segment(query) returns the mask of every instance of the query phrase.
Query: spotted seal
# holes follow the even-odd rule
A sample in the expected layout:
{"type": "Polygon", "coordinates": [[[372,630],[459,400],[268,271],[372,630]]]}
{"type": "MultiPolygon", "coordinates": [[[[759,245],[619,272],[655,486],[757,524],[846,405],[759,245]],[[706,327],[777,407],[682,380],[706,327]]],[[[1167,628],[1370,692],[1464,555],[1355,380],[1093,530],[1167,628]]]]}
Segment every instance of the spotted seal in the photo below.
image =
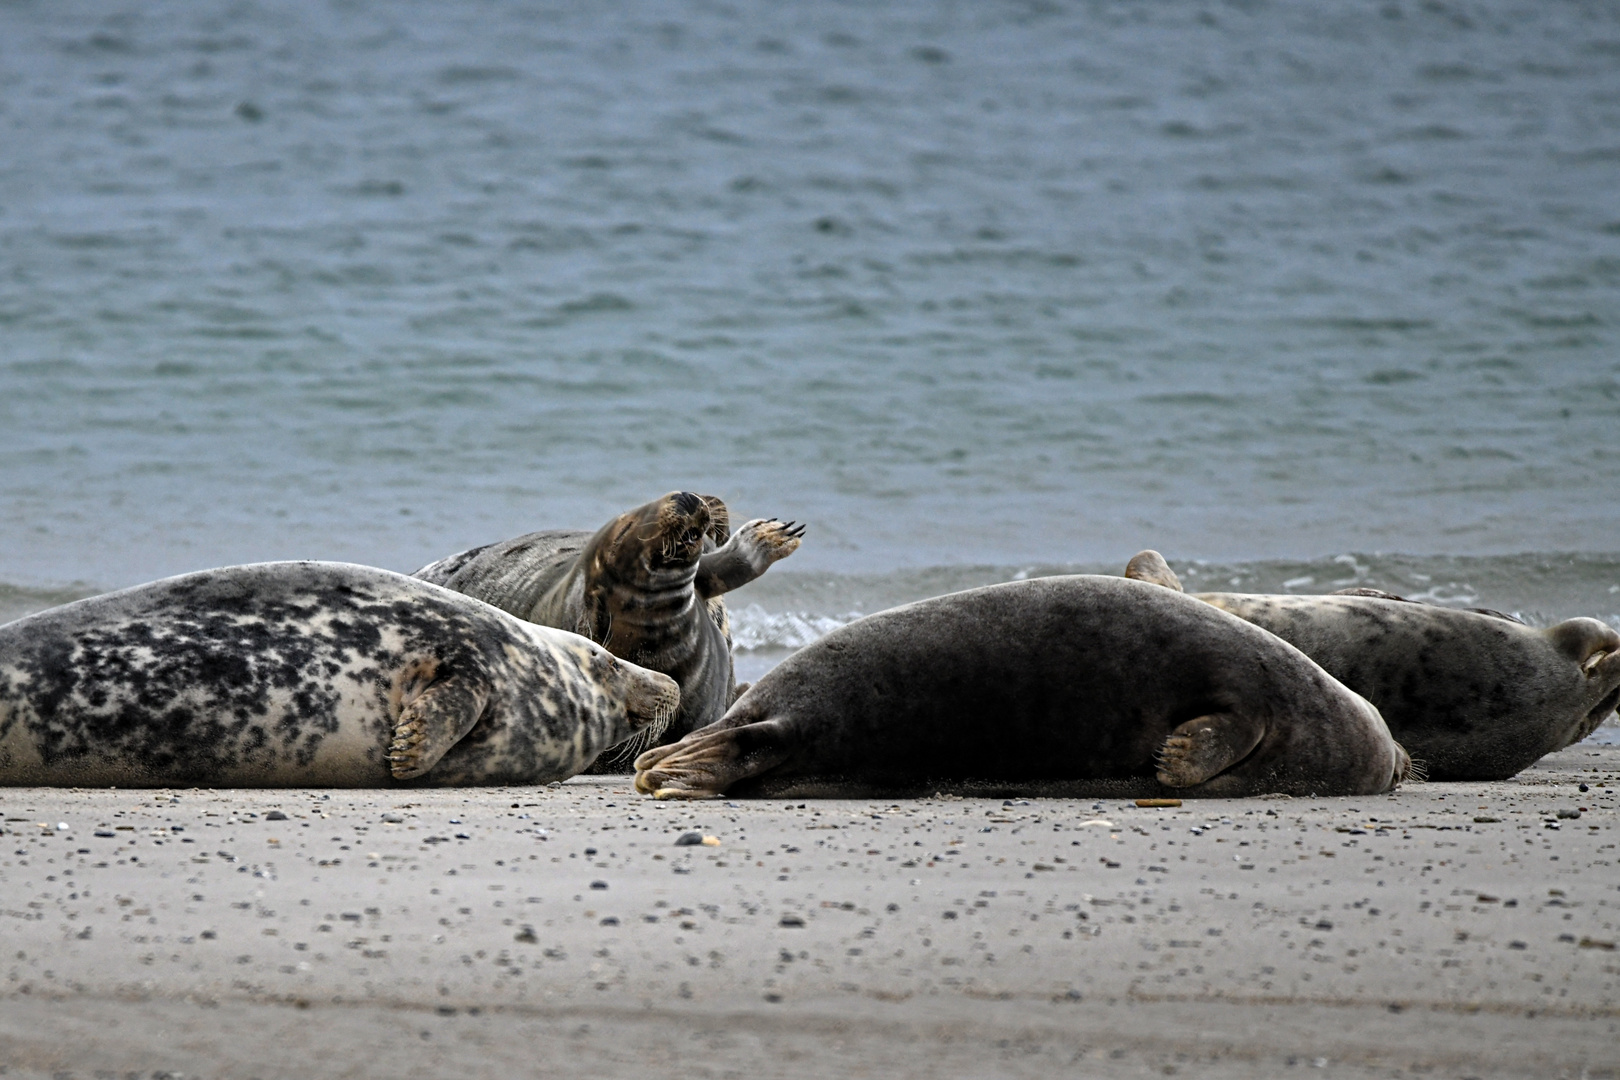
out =
{"type": "MultiPolygon", "coordinates": [[[[722,595],[751,581],[799,546],[804,526],[772,519],[753,519],[731,534],[727,509],[720,499],[688,492],[673,492],[614,518],[594,533],[568,530],[541,531],[463,552],[424,566],[414,576],[470,595],[526,620],[582,633],[621,657],[674,678],[681,688],[681,706],[662,738],[667,742],[720,717],[735,696],[729,623],[722,595]]],[[[635,754],[621,755],[626,765],[635,754]]]]}
{"type": "Polygon", "coordinates": [[[380,786],[417,779],[428,785],[530,784],[562,779],[583,769],[602,749],[667,720],[679,695],[673,680],[626,662],[578,635],[525,622],[463,595],[389,571],[337,563],[287,562],[228,567],[180,576],[67,604],[0,626],[0,785],[380,786]]]}
{"type": "MultiPolygon", "coordinates": [[[[1488,609],[1463,610],[1416,602],[1376,590],[1354,589],[1327,595],[1193,594],[1199,599],[1268,630],[1303,651],[1334,676],[1377,706],[1394,735],[1434,780],[1493,780],[1509,778],[1545,755],[1587,737],[1620,703],[1620,633],[1594,618],[1574,618],[1540,630],[1488,609]]],[[[1180,581],[1158,553],[1149,549],[1132,558],[1126,576],[1181,591],[1180,581]]]]}
{"type": "Polygon", "coordinates": [[[636,787],[655,796],[904,794],[937,790],[1088,795],[1246,796],[1274,792],[1328,795],[1382,793],[1404,778],[1409,762],[1373,708],[1283,641],[1204,603],[1140,582],[1104,576],[1066,576],[1005,583],[921,601],[856,620],[792,655],[742,694],[720,721],[638,757],[636,787]]]}

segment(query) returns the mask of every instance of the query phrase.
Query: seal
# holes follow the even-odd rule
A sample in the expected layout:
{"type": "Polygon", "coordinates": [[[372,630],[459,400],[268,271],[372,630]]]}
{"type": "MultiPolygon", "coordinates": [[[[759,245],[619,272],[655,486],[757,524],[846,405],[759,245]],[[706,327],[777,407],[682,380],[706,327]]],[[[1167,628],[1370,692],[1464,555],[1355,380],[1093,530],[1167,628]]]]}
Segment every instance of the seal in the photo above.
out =
{"type": "Polygon", "coordinates": [[[838,796],[927,792],[939,789],[1064,795],[1233,797],[1269,793],[1362,794],[1386,791],[1404,778],[1410,763],[1373,708],[1285,642],[1208,605],[1142,582],[1102,576],[1065,576],[1005,583],[920,601],[854,621],[792,655],[743,693],[720,721],[637,758],[636,788],[659,798],[808,794],[838,796]]]}
{"type": "MultiPolygon", "coordinates": [[[[1369,699],[1380,711],[1393,734],[1434,780],[1494,780],[1510,778],[1543,756],[1587,737],[1620,703],[1620,633],[1594,618],[1573,618],[1540,630],[1491,609],[1457,609],[1422,603],[1368,588],[1324,595],[1192,594],[1202,601],[1263,628],[1300,649],[1347,686],[1369,699]]],[[[1180,591],[1182,585],[1159,553],[1149,549],[1133,557],[1125,575],[1180,591]]]]}
{"type": "MultiPolygon", "coordinates": [[[[728,617],[722,595],[754,579],[799,547],[803,525],[758,518],[729,533],[729,514],[722,500],[689,492],[673,492],[614,518],[594,533],[566,530],[541,531],[462,552],[423,567],[414,576],[469,595],[526,620],[577,632],[605,646],[615,655],[674,678],[681,688],[681,707],[662,736],[668,742],[719,718],[736,695],[728,617]]],[[[630,751],[618,755],[626,764],[655,737],[650,731],[630,751]]]]}
{"type": "Polygon", "coordinates": [[[604,748],[668,721],[679,692],[670,678],[634,666],[581,636],[527,623],[463,595],[392,572],[339,563],[283,562],[228,567],[179,576],[71,603],[0,626],[0,785],[383,787],[403,780],[432,785],[535,784],[566,778],[587,766],[604,748]]]}

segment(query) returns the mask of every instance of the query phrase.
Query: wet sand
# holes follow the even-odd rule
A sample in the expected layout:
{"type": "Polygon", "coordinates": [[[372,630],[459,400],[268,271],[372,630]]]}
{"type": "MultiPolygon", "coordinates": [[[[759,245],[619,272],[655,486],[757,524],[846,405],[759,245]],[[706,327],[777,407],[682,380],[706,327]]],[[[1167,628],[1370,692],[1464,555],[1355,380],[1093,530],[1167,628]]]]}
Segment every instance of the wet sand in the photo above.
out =
{"type": "Polygon", "coordinates": [[[0,790],[0,1075],[8,1077],[478,1077],[679,1074],[690,1076],[1473,1076],[1620,1076],[1620,871],[1616,870],[1620,747],[1575,746],[1505,783],[1416,784],[1384,797],[1191,802],[1162,810],[1113,801],[963,799],[662,803],[632,794],[625,778],[577,778],[557,787],[437,791],[0,790]],[[691,831],[718,843],[677,845],[691,831]]]}

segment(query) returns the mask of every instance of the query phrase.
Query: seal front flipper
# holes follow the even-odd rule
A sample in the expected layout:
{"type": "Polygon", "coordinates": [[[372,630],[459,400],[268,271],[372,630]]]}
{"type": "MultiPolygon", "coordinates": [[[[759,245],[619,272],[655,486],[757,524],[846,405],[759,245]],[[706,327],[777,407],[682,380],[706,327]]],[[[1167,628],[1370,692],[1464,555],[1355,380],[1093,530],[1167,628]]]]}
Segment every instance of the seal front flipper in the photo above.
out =
{"type": "Polygon", "coordinates": [[[1160,553],[1155,550],[1147,549],[1134,556],[1127,565],[1124,575],[1128,579],[1139,580],[1169,588],[1177,592],[1184,592],[1183,586],[1160,553]]]}
{"type": "Polygon", "coordinates": [[[791,521],[784,523],[774,519],[756,519],[743,524],[722,546],[701,555],[694,584],[698,595],[706,599],[724,594],[758,578],[775,562],[793,553],[800,544],[806,526],[791,521]]]}
{"type": "Polygon", "coordinates": [[[1264,726],[1259,720],[1233,713],[1216,713],[1195,718],[1180,725],[1172,731],[1157,754],[1158,765],[1157,780],[1169,787],[1189,787],[1206,782],[1248,756],[1260,742],[1264,734],[1264,726]]]}
{"type": "Polygon", "coordinates": [[[397,780],[415,779],[426,773],[476,725],[489,698],[489,685],[486,680],[466,675],[453,675],[429,685],[404,704],[396,723],[388,757],[392,776],[397,780]]]}
{"type": "Polygon", "coordinates": [[[679,742],[649,751],[636,760],[635,789],[661,800],[673,798],[696,799],[717,797],[739,780],[762,773],[786,760],[791,752],[786,726],[776,721],[764,721],[720,730],[703,730],[691,733],[679,742]]]}

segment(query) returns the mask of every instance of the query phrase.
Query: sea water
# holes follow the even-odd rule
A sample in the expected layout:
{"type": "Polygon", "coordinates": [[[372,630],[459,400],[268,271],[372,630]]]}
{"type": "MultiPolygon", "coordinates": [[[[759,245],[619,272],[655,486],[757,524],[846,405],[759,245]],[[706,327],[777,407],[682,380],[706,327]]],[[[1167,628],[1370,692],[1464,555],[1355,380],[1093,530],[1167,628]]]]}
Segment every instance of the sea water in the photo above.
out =
{"type": "Polygon", "coordinates": [[[744,675],[854,615],[953,588],[1060,570],[1118,571],[1138,548],[1158,547],[1192,585],[1306,592],[1360,585],[1551,621],[1581,613],[1620,623],[1620,10],[1614,4],[1444,0],[1278,2],[438,3],[9,0],[0,14],[0,619],[90,592],[207,566],[274,558],[340,558],[408,571],[454,550],[542,527],[589,527],[673,488],[721,494],[735,514],[807,521],[804,548],[732,599],[744,675]]]}

